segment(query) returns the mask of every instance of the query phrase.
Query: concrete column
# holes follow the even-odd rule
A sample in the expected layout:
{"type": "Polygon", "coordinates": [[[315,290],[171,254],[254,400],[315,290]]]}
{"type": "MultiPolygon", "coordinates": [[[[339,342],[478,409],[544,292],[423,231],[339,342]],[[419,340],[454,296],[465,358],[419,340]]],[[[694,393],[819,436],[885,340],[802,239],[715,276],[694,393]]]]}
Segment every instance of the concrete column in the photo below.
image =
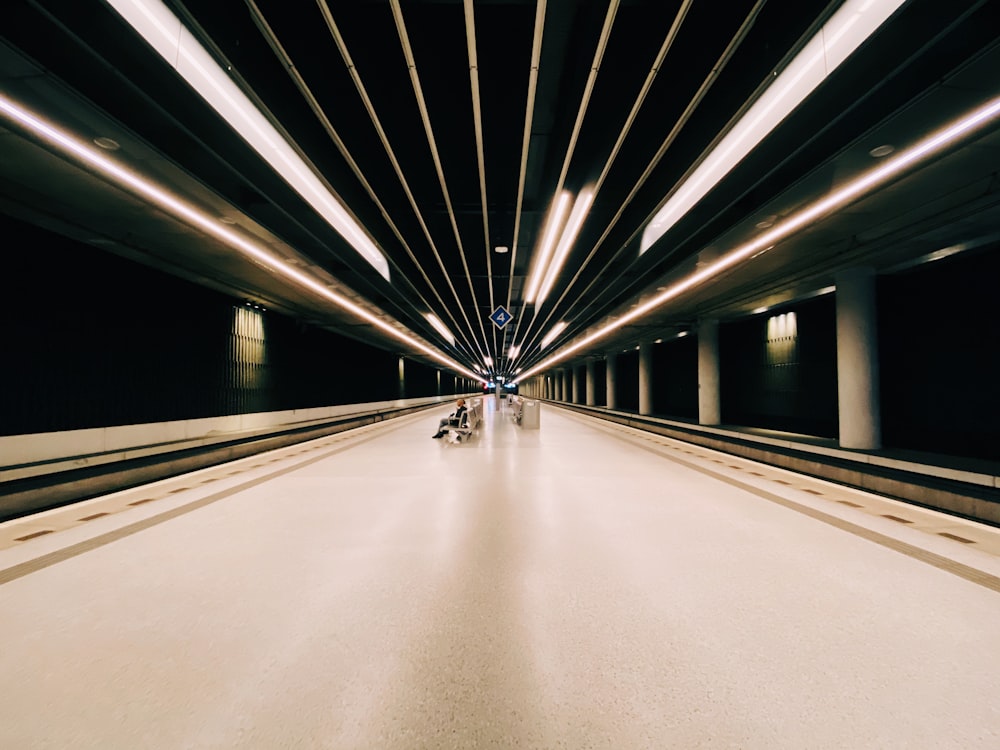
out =
{"type": "Polygon", "coordinates": [[[606,357],[606,393],[607,409],[612,410],[617,408],[616,388],[617,370],[617,353],[608,353],[606,357]]]}
{"type": "Polygon", "coordinates": [[[653,402],[652,342],[641,342],[639,350],[638,392],[639,398],[639,415],[651,415],[653,411],[653,402]]]}
{"type": "Polygon", "coordinates": [[[703,320],[698,323],[698,381],[699,423],[705,425],[718,425],[721,421],[720,373],[718,343],[718,320],[703,320]]]}
{"type": "Polygon", "coordinates": [[[591,406],[596,406],[595,380],[595,362],[588,359],[586,363],[586,405],[591,406]]]}
{"type": "Polygon", "coordinates": [[[405,371],[405,361],[404,357],[399,357],[398,362],[398,399],[406,399],[405,371]]]}
{"type": "Polygon", "coordinates": [[[579,380],[576,366],[569,369],[572,385],[572,401],[574,404],[578,404],[582,403],[579,386],[579,380]]]}
{"type": "Polygon", "coordinates": [[[554,399],[557,401],[562,401],[562,374],[561,370],[555,370],[553,374],[554,399]]]}
{"type": "Polygon", "coordinates": [[[572,368],[568,368],[563,371],[564,382],[563,385],[564,397],[564,401],[568,403],[573,403],[575,394],[574,395],[572,381],[575,379],[572,377],[573,373],[572,368]]]}
{"type": "Polygon", "coordinates": [[[853,449],[870,450],[881,448],[881,430],[875,276],[871,268],[856,268],[838,274],[836,278],[836,314],[839,438],[841,447],[853,449]]]}

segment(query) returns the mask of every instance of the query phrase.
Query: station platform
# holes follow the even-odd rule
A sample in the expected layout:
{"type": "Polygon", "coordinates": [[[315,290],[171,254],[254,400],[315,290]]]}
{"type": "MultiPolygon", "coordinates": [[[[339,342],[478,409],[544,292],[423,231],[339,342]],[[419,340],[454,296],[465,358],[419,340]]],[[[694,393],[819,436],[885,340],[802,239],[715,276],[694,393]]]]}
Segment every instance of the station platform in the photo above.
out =
{"type": "Polygon", "coordinates": [[[819,748],[1000,748],[1000,529],[544,405],[537,431],[514,425],[508,404],[487,396],[478,435],[458,445],[430,438],[448,407],[402,417],[0,524],[0,748],[255,748],[677,748],[819,748]]]}

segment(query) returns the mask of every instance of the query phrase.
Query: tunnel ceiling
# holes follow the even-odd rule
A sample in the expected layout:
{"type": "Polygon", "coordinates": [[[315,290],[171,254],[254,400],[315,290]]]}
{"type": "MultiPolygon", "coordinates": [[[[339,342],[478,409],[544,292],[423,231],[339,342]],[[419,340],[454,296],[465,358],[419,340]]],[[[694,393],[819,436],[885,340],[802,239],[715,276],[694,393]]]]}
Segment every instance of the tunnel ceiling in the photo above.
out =
{"type": "MultiPolygon", "coordinates": [[[[113,252],[376,344],[440,364],[386,329],[405,331],[463,366],[508,376],[601,329],[891,158],[871,155],[881,145],[899,153],[999,93],[1000,55],[987,1],[909,1],[647,249],[641,239],[655,213],[841,4],[795,0],[628,0],[621,2],[486,0],[315,0],[173,0],[166,5],[365,230],[387,263],[387,275],[374,268],[103,1],[12,0],[5,9],[0,65],[4,95],[87,142],[106,137],[120,146],[107,157],[140,173],[383,323],[381,327],[280,276],[190,220],[178,218],[7,118],[0,123],[0,200],[4,212],[113,252]],[[594,198],[545,299],[527,300],[549,212],[560,191],[594,198]],[[501,329],[488,317],[501,305],[514,317],[501,329]],[[427,321],[432,312],[456,338],[452,344],[427,321]],[[567,327],[542,350],[541,339],[560,321],[567,327]]],[[[737,316],[825,292],[842,269],[864,265],[889,274],[946,251],[995,245],[1000,221],[996,190],[1000,151],[995,122],[788,233],[758,255],[674,296],[630,324],[575,349],[574,360],[681,333],[704,317],[737,316]]]]}

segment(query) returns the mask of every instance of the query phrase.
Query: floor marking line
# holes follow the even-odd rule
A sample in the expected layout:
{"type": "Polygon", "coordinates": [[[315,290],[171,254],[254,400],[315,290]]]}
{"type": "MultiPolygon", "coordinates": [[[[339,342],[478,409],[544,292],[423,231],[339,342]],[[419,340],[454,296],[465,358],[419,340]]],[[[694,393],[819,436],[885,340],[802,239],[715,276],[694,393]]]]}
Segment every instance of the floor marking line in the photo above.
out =
{"type": "Polygon", "coordinates": [[[64,548],[0,570],[0,585],[5,584],[103,546],[178,517],[226,498],[339,453],[346,451],[357,445],[371,440],[404,425],[384,422],[388,428],[380,431],[376,434],[363,436],[347,445],[343,445],[260,477],[148,518],[64,548]]]}
{"type": "MultiPolygon", "coordinates": [[[[1000,593],[1000,577],[979,570],[970,566],[890,537],[809,507],[712,470],[685,460],[662,454],[653,446],[649,446],[630,440],[624,435],[618,434],[619,439],[695,470],[782,506],[920,561],[996,592],[1000,593]]],[[[597,425],[586,421],[593,429],[598,429],[597,425]]]]}

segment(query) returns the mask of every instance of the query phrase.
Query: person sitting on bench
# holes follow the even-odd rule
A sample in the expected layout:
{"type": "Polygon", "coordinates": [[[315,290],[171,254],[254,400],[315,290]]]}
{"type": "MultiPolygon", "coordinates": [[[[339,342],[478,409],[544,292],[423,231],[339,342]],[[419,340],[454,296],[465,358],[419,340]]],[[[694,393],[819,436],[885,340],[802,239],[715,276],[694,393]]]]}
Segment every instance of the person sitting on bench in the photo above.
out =
{"type": "Polygon", "coordinates": [[[463,417],[467,411],[464,398],[459,398],[456,405],[456,410],[449,416],[440,420],[438,430],[432,437],[436,439],[443,437],[449,426],[460,426],[462,422],[463,417]]]}

